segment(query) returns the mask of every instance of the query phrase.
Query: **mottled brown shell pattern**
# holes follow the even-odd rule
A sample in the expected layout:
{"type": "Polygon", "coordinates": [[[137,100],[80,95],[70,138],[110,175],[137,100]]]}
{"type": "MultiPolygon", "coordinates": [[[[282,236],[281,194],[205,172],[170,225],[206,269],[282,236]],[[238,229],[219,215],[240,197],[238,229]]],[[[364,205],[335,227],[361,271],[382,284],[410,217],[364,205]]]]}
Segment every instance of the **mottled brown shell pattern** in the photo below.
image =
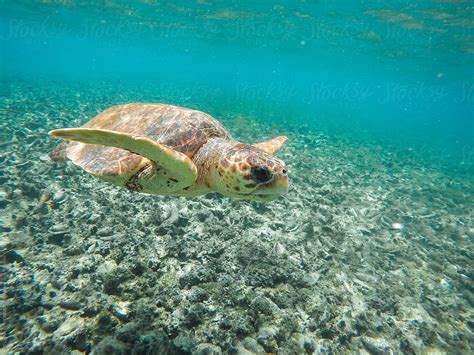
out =
{"type": "MultiPolygon", "coordinates": [[[[209,115],[199,111],[163,104],[150,104],[134,103],[130,104],[113,106],[103,112],[87,123],[82,127],[112,130],[149,138],[185,154],[191,159],[201,146],[211,138],[217,137],[231,140],[230,134],[220,123],[209,115]]],[[[70,142],[66,148],[68,157],[81,165],[85,170],[98,175],[125,175],[135,171],[143,166],[148,160],[140,156],[118,148],[70,142]]]]}

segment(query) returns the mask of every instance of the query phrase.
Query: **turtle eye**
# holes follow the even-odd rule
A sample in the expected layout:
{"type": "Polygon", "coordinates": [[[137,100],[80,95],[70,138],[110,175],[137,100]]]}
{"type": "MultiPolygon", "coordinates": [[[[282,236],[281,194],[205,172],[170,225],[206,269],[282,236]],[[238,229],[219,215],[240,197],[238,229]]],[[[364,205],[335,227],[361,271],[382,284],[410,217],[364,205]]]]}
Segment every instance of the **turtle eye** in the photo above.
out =
{"type": "Polygon", "coordinates": [[[252,167],[250,171],[255,181],[259,183],[263,183],[268,181],[272,179],[273,175],[270,170],[266,167],[252,167]]]}

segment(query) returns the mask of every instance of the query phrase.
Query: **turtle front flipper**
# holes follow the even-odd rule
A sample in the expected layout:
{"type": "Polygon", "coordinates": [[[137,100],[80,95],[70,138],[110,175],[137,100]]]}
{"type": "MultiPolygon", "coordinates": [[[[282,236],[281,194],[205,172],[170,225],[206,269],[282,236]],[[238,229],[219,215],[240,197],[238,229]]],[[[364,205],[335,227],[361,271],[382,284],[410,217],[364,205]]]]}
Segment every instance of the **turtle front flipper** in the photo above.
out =
{"type": "Polygon", "coordinates": [[[64,129],[52,130],[49,134],[56,137],[88,144],[92,144],[120,148],[147,158],[155,164],[156,169],[153,182],[150,181],[150,188],[144,190],[158,190],[158,192],[168,193],[174,191],[193,185],[197,178],[197,171],[196,167],[190,158],[184,154],[159,143],[153,141],[149,138],[131,135],[126,133],[100,129],[80,128],[68,128],[64,129]]]}
{"type": "Polygon", "coordinates": [[[270,140],[255,144],[252,145],[270,154],[272,154],[278,151],[286,140],[289,138],[285,136],[279,136],[270,140]]]}

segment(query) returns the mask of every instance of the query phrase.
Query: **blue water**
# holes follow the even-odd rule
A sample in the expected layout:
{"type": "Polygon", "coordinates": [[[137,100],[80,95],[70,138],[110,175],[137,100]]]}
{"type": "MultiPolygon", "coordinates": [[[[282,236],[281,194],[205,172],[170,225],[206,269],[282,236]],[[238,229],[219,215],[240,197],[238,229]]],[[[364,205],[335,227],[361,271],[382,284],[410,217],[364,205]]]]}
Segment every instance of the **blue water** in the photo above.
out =
{"type": "Polygon", "coordinates": [[[0,233],[4,276],[5,335],[0,343],[7,351],[38,354],[79,352],[201,354],[238,353],[472,353],[474,202],[474,7],[472,1],[455,0],[409,1],[245,1],[63,0],[0,0],[0,233]],[[188,199],[137,194],[99,180],[71,164],[54,164],[48,157],[58,142],[46,133],[52,129],[80,126],[109,106],[129,102],[161,102],[203,110],[218,119],[241,142],[254,143],[284,134],[290,138],[276,155],[287,164],[290,184],[289,193],[268,204],[231,199],[213,194],[188,199]]]}
{"type": "MultiPolygon", "coordinates": [[[[365,1],[358,4],[337,4],[326,1],[315,4],[295,2],[280,5],[269,2],[230,4],[219,2],[197,2],[191,5],[186,2],[113,2],[96,5],[86,2],[57,2],[3,1],[1,18],[2,32],[2,77],[42,78],[77,81],[120,81],[122,85],[148,83],[185,88],[183,94],[193,102],[206,102],[210,112],[218,95],[223,95],[243,107],[262,104],[278,118],[278,111],[285,108],[285,118],[308,122],[324,122],[347,130],[355,135],[374,134],[380,141],[441,151],[459,163],[472,160],[474,79],[473,53],[473,11],[470,2],[395,1],[389,4],[379,1],[365,1]]],[[[270,113],[261,112],[262,119],[270,113]]]]}

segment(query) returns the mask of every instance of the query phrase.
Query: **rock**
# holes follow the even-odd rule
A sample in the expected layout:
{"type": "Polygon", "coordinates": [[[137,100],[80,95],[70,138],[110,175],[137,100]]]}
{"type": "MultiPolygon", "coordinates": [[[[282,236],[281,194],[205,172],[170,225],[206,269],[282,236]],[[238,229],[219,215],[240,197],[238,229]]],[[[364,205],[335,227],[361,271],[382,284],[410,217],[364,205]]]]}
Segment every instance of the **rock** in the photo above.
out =
{"type": "Polygon", "coordinates": [[[190,302],[196,303],[197,302],[202,302],[208,299],[209,295],[207,291],[205,289],[195,286],[194,285],[191,289],[191,292],[188,298],[190,302]]]}
{"type": "Polygon", "coordinates": [[[55,224],[50,228],[50,232],[53,233],[63,232],[66,233],[68,229],[68,226],[64,224],[55,224]]]}
{"type": "Polygon", "coordinates": [[[85,343],[84,323],[83,319],[77,316],[73,315],[66,319],[58,328],[53,334],[53,341],[57,343],[64,343],[75,348],[83,348],[86,346],[85,343]]]}
{"type": "Polygon", "coordinates": [[[33,199],[38,199],[40,195],[40,193],[35,185],[30,183],[24,182],[20,184],[20,187],[23,195],[33,199]]]}
{"type": "Polygon", "coordinates": [[[5,233],[9,233],[13,231],[13,229],[11,227],[3,225],[2,223],[0,226],[0,232],[5,233]]]}
{"type": "Polygon", "coordinates": [[[97,263],[93,256],[87,255],[84,256],[80,257],[75,264],[72,271],[72,277],[75,278],[81,274],[91,273],[95,270],[97,263]]]}
{"type": "Polygon", "coordinates": [[[174,346],[177,348],[178,353],[182,352],[185,353],[191,353],[192,349],[194,348],[196,344],[196,340],[184,334],[179,334],[173,341],[174,346]]]}
{"type": "Polygon", "coordinates": [[[78,245],[72,245],[62,250],[62,253],[65,255],[70,256],[74,256],[79,255],[84,253],[85,251],[83,247],[78,245]]]}
{"type": "Polygon", "coordinates": [[[218,355],[222,354],[222,351],[220,347],[216,345],[208,343],[201,343],[194,349],[193,354],[198,355],[218,355]]]}
{"type": "Polygon", "coordinates": [[[196,285],[203,283],[212,281],[213,276],[210,270],[202,266],[193,267],[187,272],[182,275],[179,280],[181,286],[184,287],[189,288],[196,285]]]}
{"type": "Polygon", "coordinates": [[[2,237],[0,240],[0,252],[3,253],[8,250],[14,247],[12,243],[8,237],[2,237]]]}
{"type": "Polygon", "coordinates": [[[254,328],[252,324],[252,319],[249,317],[242,316],[237,318],[233,319],[232,326],[233,331],[238,335],[241,336],[245,336],[253,333],[254,332],[254,328]]]}
{"type": "Polygon", "coordinates": [[[50,333],[54,332],[59,326],[60,325],[60,321],[56,319],[51,319],[51,317],[45,316],[41,316],[37,318],[37,320],[41,327],[45,332],[50,333]]]}
{"type": "Polygon", "coordinates": [[[53,263],[42,263],[44,264],[39,264],[38,267],[39,270],[47,270],[49,272],[53,272],[55,269],[56,265],[53,263]]]}
{"type": "Polygon", "coordinates": [[[306,338],[303,344],[303,347],[306,353],[310,354],[314,354],[316,349],[316,345],[313,339],[307,338],[306,338]]]}
{"type": "Polygon", "coordinates": [[[70,237],[67,226],[59,224],[60,225],[56,225],[52,226],[49,230],[49,233],[47,238],[47,242],[51,244],[62,245],[68,241],[69,241],[70,237]]]}
{"type": "Polygon", "coordinates": [[[327,339],[322,339],[318,340],[316,345],[315,354],[329,354],[333,353],[331,350],[331,341],[330,341],[327,339]]]}
{"type": "Polygon", "coordinates": [[[379,354],[385,354],[392,353],[393,351],[391,344],[386,341],[385,339],[381,338],[373,338],[365,336],[362,337],[362,342],[364,346],[370,353],[379,354]]]}
{"type": "Polygon", "coordinates": [[[24,257],[14,250],[9,250],[3,254],[3,259],[4,259],[6,263],[12,263],[16,262],[19,263],[23,263],[24,261],[24,257]]]}
{"type": "Polygon", "coordinates": [[[117,263],[113,260],[106,260],[106,261],[100,264],[97,270],[98,274],[100,275],[104,274],[105,275],[113,272],[116,267],[117,269],[117,263]]]}
{"type": "Polygon", "coordinates": [[[206,308],[203,303],[199,303],[192,305],[189,309],[185,309],[183,323],[186,326],[190,327],[194,327],[201,323],[203,320],[204,316],[206,312],[206,308]]]}
{"type": "Polygon", "coordinates": [[[294,352],[299,354],[300,353],[305,354],[303,353],[311,354],[315,353],[316,348],[316,344],[314,340],[311,336],[312,335],[308,334],[295,333],[292,337],[291,347],[294,352]]]}
{"type": "Polygon", "coordinates": [[[261,327],[259,330],[259,334],[257,338],[257,342],[261,345],[262,345],[266,353],[267,352],[275,353],[279,350],[275,337],[279,330],[275,327],[261,327]]]}
{"type": "Polygon", "coordinates": [[[86,306],[83,310],[81,314],[81,317],[93,317],[99,313],[99,309],[94,305],[90,306],[86,306]]]}
{"type": "Polygon", "coordinates": [[[256,296],[252,301],[250,305],[250,308],[256,313],[264,314],[267,315],[271,315],[276,313],[279,311],[278,306],[275,305],[272,301],[267,298],[263,296],[256,296]]]}
{"type": "Polygon", "coordinates": [[[250,337],[246,337],[237,347],[239,355],[240,354],[251,354],[262,355],[266,353],[264,349],[255,339],[250,337]]]}
{"type": "Polygon", "coordinates": [[[140,324],[139,324],[135,322],[131,322],[124,324],[117,329],[115,333],[116,338],[124,343],[133,344],[137,338],[138,335],[137,335],[140,331],[140,324]]]}
{"type": "Polygon", "coordinates": [[[140,336],[135,343],[132,350],[132,355],[150,354],[154,354],[158,355],[163,354],[168,354],[175,353],[174,348],[170,343],[167,335],[163,332],[159,332],[155,333],[148,333],[140,336]]]}
{"type": "Polygon", "coordinates": [[[104,289],[107,294],[113,295],[117,295],[121,294],[123,289],[121,284],[132,277],[131,272],[125,269],[121,268],[117,268],[110,272],[106,274],[104,282],[104,289]]]}
{"type": "Polygon", "coordinates": [[[126,346],[122,343],[113,337],[108,336],[104,338],[93,348],[92,353],[94,355],[125,355],[127,352],[126,346]]]}
{"type": "Polygon", "coordinates": [[[101,311],[97,317],[97,327],[99,331],[103,334],[107,334],[111,332],[119,323],[109,312],[105,311],[101,311]]]}
{"type": "Polygon", "coordinates": [[[104,227],[97,231],[97,235],[102,236],[110,236],[114,234],[114,229],[111,227],[104,227]]]}
{"type": "Polygon", "coordinates": [[[138,261],[134,261],[130,266],[129,268],[132,273],[136,276],[140,276],[144,273],[146,269],[144,264],[142,262],[138,261]]]}
{"type": "Polygon", "coordinates": [[[77,300],[71,297],[69,298],[65,298],[58,301],[58,305],[63,308],[67,310],[79,310],[83,308],[84,306],[84,304],[83,304],[77,300]]]}
{"type": "Polygon", "coordinates": [[[59,191],[54,192],[52,198],[52,200],[55,202],[53,203],[59,204],[63,203],[66,197],[65,193],[61,190],[57,190],[59,191]]]}
{"type": "Polygon", "coordinates": [[[5,191],[1,190],[0,191],[0,209],[4,209],[9,205],[10,201],[8,198],[8,194],[5,191]]]}

